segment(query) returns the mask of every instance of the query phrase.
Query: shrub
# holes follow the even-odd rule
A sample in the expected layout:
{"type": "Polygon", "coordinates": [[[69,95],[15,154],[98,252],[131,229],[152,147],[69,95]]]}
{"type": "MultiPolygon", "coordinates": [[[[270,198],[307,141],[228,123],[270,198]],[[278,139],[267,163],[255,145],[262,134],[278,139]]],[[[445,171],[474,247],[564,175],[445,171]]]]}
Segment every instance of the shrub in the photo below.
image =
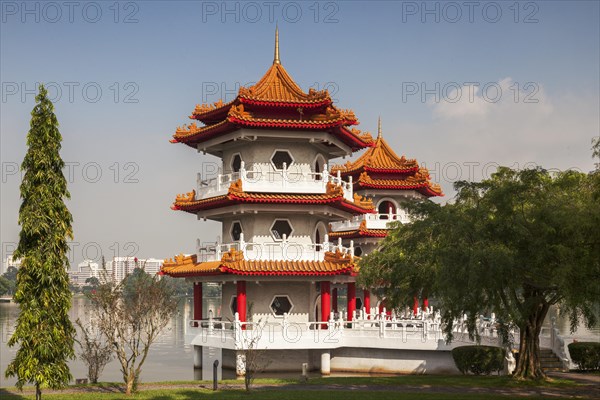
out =
{"type": "Polygon", "coordinates": [[[460,346],[462,347],[457,347],[452,350],[452,354],[456,367],[464,374],[470,372],[476,375],[486,374],[487,375],[494,371],[501,371],[504,366],[505,350],[499,347],[485,346],[460,346]]]}
{"type": "Polygon", "coordinates": [[[568,345],[569,352],[572,360],[577,365],[579,370],[596,370],[600,369],[600,343],[596,342],[574,342],[568,345]]]}

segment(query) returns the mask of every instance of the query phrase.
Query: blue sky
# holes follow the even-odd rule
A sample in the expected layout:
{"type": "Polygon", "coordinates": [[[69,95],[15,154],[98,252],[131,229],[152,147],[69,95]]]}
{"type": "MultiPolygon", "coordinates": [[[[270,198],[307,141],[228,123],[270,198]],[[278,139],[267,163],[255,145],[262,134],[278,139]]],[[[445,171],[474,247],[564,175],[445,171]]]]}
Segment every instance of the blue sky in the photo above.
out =
{"type": "Polygon", "coordinates": [[[591,170],[590,139],[599,134],[600,16],[599,1],[473,2],[471,15],[467,2],[312,2],[203,2],[197,1],[75,2],[71,10],[62,2],[1,2],[0,79],[3,88],[0,110],[2,177],[2,258],[8,254],[18,237],[19,175],[13,172],[25,153],[25,140],[35,96],[30,92],[38,81],[48,83],[64,138],[62,156],[70,164],[72,200],[68,204],[74,216],[75,239],[72,261],[76,263],[86,257],[97,258],[99,253],[162,258],[193,250],[195,239],[214,240],[219,231],[217,223],[200,223],[189,215],[168,209],[176,194],[191,190],[203,163],[216,162],[215,158],[199,155],[186,146],[167,143],[175,128],[184,123],[196,103],[232,98],[236,85],[257,81],[272,63],[275,22],[279,23],[282,63],[303,89],[328,87],[340,107],[353,109],[361,122],[359,129],[374,131],[380,114],[385,137],[397,152],[426,164],[450,198],[453,180],[488,176],[498,164],[518,167],[535,164],[549,168],[591,170]]]}

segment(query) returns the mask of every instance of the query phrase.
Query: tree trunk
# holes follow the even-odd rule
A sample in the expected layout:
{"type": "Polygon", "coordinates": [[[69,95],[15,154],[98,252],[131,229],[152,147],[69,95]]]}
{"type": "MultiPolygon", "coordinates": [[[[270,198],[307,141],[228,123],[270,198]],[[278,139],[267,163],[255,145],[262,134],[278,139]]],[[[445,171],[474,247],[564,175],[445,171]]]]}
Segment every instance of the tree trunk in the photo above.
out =
{"type": "Polygon", "coordinates": [[[130,395],[132,394],[134,389],[135,375],[132,373],[131,373],[127,376],[126,383],[126,395],[130,395]]]}
{"type": "Polygon", "coordinates": [[[542,370],[539,355],[540,355],[539,336],[543,323],[549,308],[549,304],[539,302],[532,310],[525,323],[520,326],[519,358],[513,376],[522,379],[542,379],[546,378],[546,373],[542,370]]]}
{"type": "Polygon", "coordinates": [[[42,394],[39,383],[36,382],[36,400],[41,400],[42,398],[42,394]]]}

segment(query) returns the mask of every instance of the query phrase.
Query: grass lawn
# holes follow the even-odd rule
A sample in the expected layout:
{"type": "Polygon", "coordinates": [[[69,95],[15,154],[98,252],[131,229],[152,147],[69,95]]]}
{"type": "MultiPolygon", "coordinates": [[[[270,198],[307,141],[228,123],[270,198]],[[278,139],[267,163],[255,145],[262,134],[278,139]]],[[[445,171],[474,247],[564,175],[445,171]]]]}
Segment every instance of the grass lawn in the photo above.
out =
{"type": "MultiPolygon", "coordinates": [[[[312,400],[328,400],[332,399],[355,400],[371,399],[376,400],[388,400],[392,399],[405,400],[411,400],[417,398],[425,400],[441,400],[482,399],[482,394],[470,394],[460,393],[448,394],[426,393],[408,393],[384,391],[359,392],[343,391],[312,391],[288,390],[257,390],[247,393],[242,390],[231,390],[214,392],[200,389],[163,389],[142,391],[130,397],[120,394],[109,393],[43,394],[43,398],[53,399],[78,400],[113,399],[176,400],[209,399],[218,400],[222,399],[267,400],[306,400],[308,396],[312,400]]],[[[0,396],[3,400],[34,399],[35,395],[5,395],[0,391],[0,396]]],[[[485,394],[485,400],[507,399],[511,397],[485,394]]],[[[526,397],[530,399],[542,399],[542,397],[526,397]]]]}
{"type": "MultiPolygon", "coordinates": [[[[271,388],[255,388],[250,394],[243,391],[243,380],[226,380],[219,383],[230,388],[215,392],[200,387],[212,387],[212,383],[204,381],[186,381],[151,383],[141,384],[139,394],[129,397],[121,393],[122,383],[101,383],[93,385],[74,385],[68,388],[65,393],[45,391],[42,397],[50,399],[80,400],[105,399],[146,399],[150,400],[185,399],[243,399],[248,400],[259,399],[263,400],[278,399],[302,400],[339,399],[347,400],[382,399],[412,399],[417,398],[428,400],[479,399],[483,398],[492,400],[511,398],[509,394],[502,395],[493,393],[485,393],[485,388],[513,390],[538,388],[551,389],[562,389],[577,388],[581,384],[567,379],[557,379],[549,381],[518,381],[506,376],[464,376],[405,375],[388,377],[343,377],[311,378],[308,383],[310,390],[298,385],[298,379],[255,379],[255,385],[269,385],[271,388]],[[460,388],[484,388],[478,393],[466,393],[460,388]],[[431,393],[426,390],[436,386],[438,392],[444,392],[443,388],[448,388],[447,393],[431,393]],[[318,386],[331,386],[320,391],[318,386]],[[358,387],[368,385],[370,390],[358,387]],[[337,390],[328,390],[334,386],[337,390]],[[415,393],[421,387],[422,391],[415,393]]],[[[32,388],[26,388],[25,393],[11,394],[0,388],[0,400],[31,399],[35,398],[32,388]]],[[[543,397],[519,397],[538,399],[543,397]]]]}

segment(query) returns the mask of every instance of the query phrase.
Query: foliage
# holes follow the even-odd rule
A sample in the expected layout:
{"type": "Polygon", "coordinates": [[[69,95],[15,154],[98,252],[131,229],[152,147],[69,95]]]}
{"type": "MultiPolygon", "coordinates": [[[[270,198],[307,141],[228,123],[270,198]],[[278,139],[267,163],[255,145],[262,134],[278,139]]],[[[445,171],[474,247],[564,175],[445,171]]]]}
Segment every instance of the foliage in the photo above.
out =
{"type": "Polygon", "coordinates": [[[2,276],[8,280],[16,283],[17,279],[18,268],[17,268],[13,266],[9,266],[7,270],[2,276]]]}
{"type": "Polygon", "coordinates": [[[91,285],[89,286],[95,287],[99,286],[100,282],[98,278],[96,277],[90,277],[86,279],[85,283],[91,285]]]}
{"type": "Polygon", "coordinates": [[[598,172],[586,174],[570,171],[554,174],[542,169],[516,171],[502,167],[490,178],[478,183],[460,182],[455,184],[457,195],[453,202],[442,206],[429,202],[405,205],[413,217],[413,223],[397,226],[382,243],[379,249],[361,260],[360,283],[366,287],[376,287],[396,306],[410,304],[414,295],[435,297],[443,311],[443,325],[447,338],[452,341],[453,322],[467,313],[467,329],[472,338],[479,339],[476,321],[480,313],[495,313],[500,323],[499,328],[505,342],[510,340],[509,332],[515,325],[520,331],[519,358],[515,373],[517,377],[539,378],[544,376],[539,360],[539,333],[549,307],[556,303],[570,316],[572,329],[584,318],[588,326],[595,325],[594,301],[600,297],[597,278],[600,274],[600,181],[598,172]]]}
{"type": "Polygon", "coordinates": [[[41,398],[41,388],[48,387],[55,389],[65,386],[72,377],[67,362],[74,357],[74,340],[75,330],[67,315],[72,303],[67,272],[68,262],[67,253],[69,248],[67,240],[73,238],[72,227],[72,217],[64,202],[70,196],[62,170],[65,165],[59,154],[62,138],[58,129],[58,122],[44,87],[40,86],[27,137],[28,149],[21,166],[24,174],[20,189],[22,201],[20,208],[18,221],[21,227],[18,246],[13,256],[21,259],[21,266],[17,273],[17,289],[13,299],[21,306],[15,331],[8,343],[10,347],[18,345],[19,349],[6,371],[6,377],[17,376],[17,387],[22,388],[26,382],[34,383],[36,387],[36,398],[41,398]]]}
{"type": "Polygon", "coordinates": [[[0,295],[13,295],[15,291],[16,287],[17,275],[18,270],[15,266],[10,266],[4,274],[0,276],[0,295]]]}
{"type": "Polygon", "coordinates": [[[505,350],[499,347],[487,346],[460,346],[462,347],[457,347],[452,350],[452,355],[457,368],[464,374],[470,372],[476,375],[488,375],[495,371],[502,371],[504,364],[505,350]]]}
{"type": "Polygon", "coordinates": [[[0,296],[1,296],[14,293],[15,284],[14,282],[7,279],[3,276],[0,276],[0,296]]]}
{"type": "Polygon", "coordinates": [[[98,324],[98,328],[107,341],[120,364],[122,376],[126,386],[126,394],[136,391],[142,367],[147,357],[151,345],[170,321],[176,310],[177,304],[168,285],[157,276],[151,277],[141,269],[137,269],[119,284],[111,282],[99,285],[95,293],[91,294],[92,306],[92,314],[98,324]]]}
{"type": "Polygon", "coordinates": [[[80,330],[82,338],[79,342],[82,351],[80,354],[80,358],[88,368],[88,378],[91,383],[97,383],[100,375],[102,372],[105,366],[112,358],[112,351],[109,344],[104,341],[97,329],[92,325],[84,326],[80,319],[77,319],[76,323],[80,330]]]}
{"type": "Polygon", "coordinates": [[[596,370],[600,369],[600,342],[575,342],[568,345],[569,352],[572,360],[577,365],[579,370],[596,370]]]}
{"type": "Polygon", "coordinates": [[[592,157],[596,159],[597,159],[596,166],[596,170],[600,170],[600,136],[599,136],[592,139],[592,157]]]}
{"type": "Polygon", "coordinates": [[[100,283],[99,279],[95,277],[91,277],[86,279],[85,284],[83,287],[73,287],[71,290],[75,292],[81,292],[88,296],[93,292],[96,290],[100,283]]]}
{"type": "MultiPolygon", "coordinates": [[[[165,275],[161,278],[166,284],[170,286],[172,291],[175,296],[181,296],[179,297],[189,296],[193,295],[193,282],[188,281],[184,279],[170,277],[165,275]]],[[[208,297],[211,295],[207,294],[205,295],[208,297]]]]}

